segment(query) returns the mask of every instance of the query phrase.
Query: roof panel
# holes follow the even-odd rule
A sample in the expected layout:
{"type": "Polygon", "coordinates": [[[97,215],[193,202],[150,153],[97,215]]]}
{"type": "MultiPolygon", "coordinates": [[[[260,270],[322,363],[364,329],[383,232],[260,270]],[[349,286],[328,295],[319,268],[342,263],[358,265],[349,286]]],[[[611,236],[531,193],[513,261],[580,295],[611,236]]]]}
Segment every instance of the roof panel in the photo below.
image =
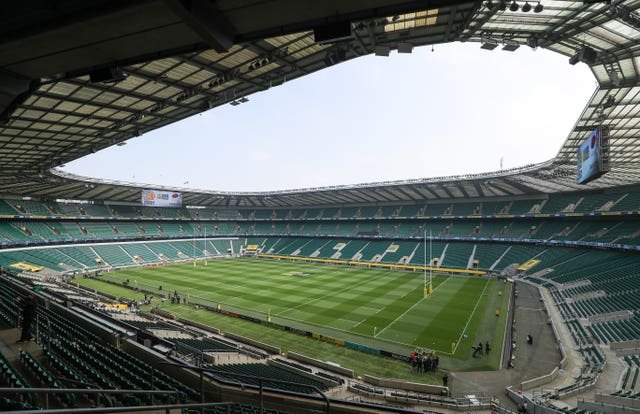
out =
{"type": "Polygon", "coordinates": [[[438,20],[438,9],[430,9],[422,11],[389,16],[384,20],[387,22],[384,26],[384,32],[390,32],[401,31],[435,25],[438,20]]]}
{"type": "Polygon", "coordinates": [[[640,40],[640,31],[637,29],[616,20],[611,20],[600,25],[611,32],[612,32],[629,39],[634,40],[640,40]]]}
{"type": "MultiPolygon", "coordinates": [[[[415,46],[460,40],[535,47],[539,45],[571,57],[585,46],[600,52],[591,69],[602,88],[594,94],[554,159],[538,165],[490,173],[277,192],[253,193],[228,193],[183,189],[191,198],[221,205],[273,206],[276,200],[265,198],[278,196],[278,202],[294,205],[432,200],[437,201],[463,197],[527,195],[607,186],[640,181],[640,129],[638,75],[640,65],[639,30],[611,17],[612,6],[637,13],[640,1],[636,0],[608,4],[577,1],[544,0],[542,13],[490,9],[479,2],[459,2],[428,11],[370,12],[351,19],[355,37],[335,44],[316,44],[311,29],[316,23],[285,30],[281,27],[264,36],[257,35],[233,46],[224,54],[205,47],[198,38],[186,36],[183,44],[136,59],[122,60],[118,67],[128,76],[118,83],[92,83],[81,67],[40,76],[42,84],[14,109],[5,127],[0,126],[0,161],[25,175],[50,165],[53,152],[64,162],[136,134],[138,129],[149,130],[264,89],[264,85],[276,86],[283,78],[292,79],[372,51],[374,45],[388,45],[392,48],[409,38],[415,46]],[[575,185],[575,150],[599,121],[611,125],[612,172],[589,188],[575,185]],[[256,66],[257,58],[266,59],[256,66]]],[[[136,203],[138,184],[103,182],[101,190],[82,194],[103,199],[111,196],[136,203]]],[[[79,177],[45,175],[35,180],[21,179],[20,191],[48,191],[62,180],[83,182],[79,177]],[[41,179],[52,179],[43,187],[41,179]]],[[[157,44],[170,44],[174,37],[158,38],[157,44]]],[[[0,176],[0,183],[15,180],[14,176],[0,176]]],[[[118,60],[117,50],[106,62],[118,60]]],[[[93,54],[100,54],[100,46],[91,48],[93,54]]]]}
{"type": "Polygon", "coordinates": [[[630,39],[619,34],[614,31],[608,30],[603,26],[599,26],[601,27],[596,26],[589,31],[596,36],[606,40],[610,43],[619,46],[627,43],[630,39]]]}

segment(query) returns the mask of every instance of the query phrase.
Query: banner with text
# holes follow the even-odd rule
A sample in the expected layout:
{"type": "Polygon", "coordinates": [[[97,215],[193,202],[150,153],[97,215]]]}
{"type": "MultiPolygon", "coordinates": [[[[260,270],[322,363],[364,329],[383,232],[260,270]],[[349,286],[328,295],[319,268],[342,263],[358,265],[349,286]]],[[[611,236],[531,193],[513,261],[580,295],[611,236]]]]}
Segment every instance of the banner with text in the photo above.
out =
{"type": "Polygon", "coordinates": [[[171,192],[152,190],[142,189],[142,203],[144,206],[165,207],[182,207],[182,194],[178,192],[171,192]]]}

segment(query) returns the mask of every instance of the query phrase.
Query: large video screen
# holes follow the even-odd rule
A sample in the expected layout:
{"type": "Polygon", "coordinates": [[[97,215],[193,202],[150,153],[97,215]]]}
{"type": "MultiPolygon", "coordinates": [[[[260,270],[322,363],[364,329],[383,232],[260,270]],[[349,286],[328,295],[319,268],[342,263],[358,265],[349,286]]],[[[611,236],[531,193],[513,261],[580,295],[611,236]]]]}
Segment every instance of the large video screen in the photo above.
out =
{"type": "Polygon", "coordinates": [[[577,151],[577,184],[585,184],[599,177],[606,171],[603,167],[602,159],[601,136],[601,127],[598,127],[593,131],[579,148],[577,151]]]}
{"type": "Polygon", "coordinates": [[[178,192],[170,192],[154,190],[142,189],[142,203],[144,206],[165,207],[182,207],[182,194],[178,192]]]}

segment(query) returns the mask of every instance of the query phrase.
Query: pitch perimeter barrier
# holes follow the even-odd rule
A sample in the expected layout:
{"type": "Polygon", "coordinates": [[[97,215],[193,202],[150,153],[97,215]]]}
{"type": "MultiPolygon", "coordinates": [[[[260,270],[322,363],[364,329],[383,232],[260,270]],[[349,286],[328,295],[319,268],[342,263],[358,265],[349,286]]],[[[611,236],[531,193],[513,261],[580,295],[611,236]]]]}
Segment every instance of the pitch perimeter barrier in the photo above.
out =
{"type": "Polygon", "coordinates": [[[258,254],[258,257],[263,258],[282,260],[298,261],[312,263],[334,264],[339,265],[357,266],[373,268],[379,268],[397,270],[420,271],[431,270],[445,273],[468,274],[480,276],[486,275],[486,272],[478,270],[434,267],[413,265],[405,265],[385,263],[376,263],[361,261],[357,261],[334,259],[330,259],[303,257],[266,254],[258,254]]]}
{"type": "Polygon", "coordinates": [[[182,318],[175,319],[179,322],[184,324],[193,326],[211,333],[218,334],[218,335],[221,333],[219,329],[211,326],[194,321],[182,318]]]}
{"type": "Polygon", "coordinates": [[[382,387],[417,392],[432,394],[447,395],[449,394],[449,388],[442,386],[419,383],[412,382],[394,379],[379,378],[368,375],[363,375],[363,381],[372,385],[382,387]]]}
{"type": "Polygon", "coordinates": [[[330,371],[352,378],[355,376],[354,371],[350,369],[342,367],[334,363],[325,362],[304,355],[289,351],[286,355],[291,359],[321,368],[330,371]]]}
{"type": "Polygon", "coordinates": [[[382,351],[378,349],[374,348],[368,346],[355,343],[348,341],[344,341],[344,346],[353,349],[363,352],[368,353],[375,355],[382,355],[382,351]]]}
{"type": "Polygon", "coordinates": [[[286,371],[294,373],[298,375],[314,381],[320,382],[327,386],[327,387],[331,388],[341,385],[335,381],[312,373],[281,362],[277,359],[271,359],[267,361],[267,365],[274,366],[286,371]]]}
{"type": "Polygon", "coordinates": [[[252,345],[258,348],[265,350],[270,353],[280,355],[282,350],[278,347],[277,347],[249,338],[239,335],[227,332],[223,335],[234,340],[252,345]]]}

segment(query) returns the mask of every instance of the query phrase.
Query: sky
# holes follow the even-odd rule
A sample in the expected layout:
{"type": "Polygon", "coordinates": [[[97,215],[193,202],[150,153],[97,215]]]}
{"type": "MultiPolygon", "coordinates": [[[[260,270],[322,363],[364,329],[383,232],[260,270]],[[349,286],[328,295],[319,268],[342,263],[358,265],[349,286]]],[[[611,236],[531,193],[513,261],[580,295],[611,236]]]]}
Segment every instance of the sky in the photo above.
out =
{"type": "Polygon", "coordinates": [[[567,57],[546,50],[521,47],[515,52],[482,50],[477,43],[455,43],[414,49],[412,54],[391,53],[390,57],[368,56],[354,59],[288,82],[281,86],[248,96],[251,101],[234,107],[228,104],[129,140],[124,147],[115,146],[66,164],[65,171],[84,176],[158,185],[222,191],[273,191],[378,182],[496,171],[505,169],[548,160],[555,156],[596,88],[595,78],[585,64],[569,65],[567,57]]]}

